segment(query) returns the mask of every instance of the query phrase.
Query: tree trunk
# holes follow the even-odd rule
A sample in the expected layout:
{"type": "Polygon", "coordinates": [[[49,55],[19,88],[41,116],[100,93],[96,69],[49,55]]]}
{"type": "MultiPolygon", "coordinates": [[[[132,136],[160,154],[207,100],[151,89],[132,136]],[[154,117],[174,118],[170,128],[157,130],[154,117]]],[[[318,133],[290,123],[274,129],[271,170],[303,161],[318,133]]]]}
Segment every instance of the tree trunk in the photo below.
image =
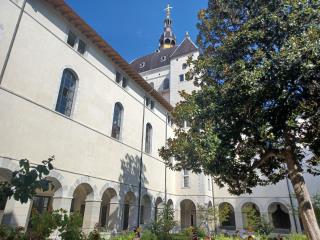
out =
{"type": "Polygon", "coordinates": [[[291,181],[299,206],[299,211],[303,224],[306,234],[309,240],[320,240],[320,230],[317,222],[309,192],[306,186],[302,172],[296,162],[293,153],[287,153],[286,160],[289,173],[289,178],[291,181]]]}

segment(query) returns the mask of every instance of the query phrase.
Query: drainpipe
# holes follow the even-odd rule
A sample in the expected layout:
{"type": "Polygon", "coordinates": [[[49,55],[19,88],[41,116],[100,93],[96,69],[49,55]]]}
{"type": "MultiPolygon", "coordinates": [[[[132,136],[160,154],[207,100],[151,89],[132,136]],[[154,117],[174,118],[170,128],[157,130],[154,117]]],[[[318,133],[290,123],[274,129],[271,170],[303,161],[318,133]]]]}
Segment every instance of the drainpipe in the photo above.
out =
{"type": "MultiPolygon", "coordinates": [[[[167,204],[167,167],[165,163],[165,204],[167,204]]],[[[167,148],[168,131],[167,133],[168,129],[168,119],[169,115],[167,114],[166,118],[165,137],[165,145],[167,148]]]]}
{"type": "Polygon", "coordinates": [[[9,46],[5,59],[3,66],[1,70],[0,79],[0,86],[1,84],[2,83],[5,71],[8,64],[9,59],[12,51],[13,45],[15,41],[16,37],[21,21],[23,13],[24,12],[27,1],[28,0],[24,0],[23,4],[21,8],[19,16],[17,22],[15,26],[14,32],[9,46]]]}
{"type": "Polygon", "coordinates": [[[140,154],[139,171],[139,185],[138,202],[138,206],[137,223],[137,228],[140,224],[140,210],[141,202],[142,184],[142,178],[143,160],[143,149],[144,143],[143,145],[144,140],[145,118],[146,96],[144,96],[143,106],[143,110],[142,127],[141,144],[140,154]]]}
{"type": "Polygon", "coordinates": [[[293,200],[291,194],[289,185],[289,181],[287,177],[286,178],[286,182],[289,196],[291,208],[292,210],[294,223],[296,232],[298,233],[297,222],[295,214],[295,210],[293,204],[293,200]]]}
{"type": "Polygon", "coordinates": [[[214,213],[213,211],[214,217],[214,231],[216,235],[217,233],[217,228],[216,213],[216,208],[214,194],[214,182],[211,176],[210,175],[211,180],[212,196],[212,201],[214,209],[214,213]]]}

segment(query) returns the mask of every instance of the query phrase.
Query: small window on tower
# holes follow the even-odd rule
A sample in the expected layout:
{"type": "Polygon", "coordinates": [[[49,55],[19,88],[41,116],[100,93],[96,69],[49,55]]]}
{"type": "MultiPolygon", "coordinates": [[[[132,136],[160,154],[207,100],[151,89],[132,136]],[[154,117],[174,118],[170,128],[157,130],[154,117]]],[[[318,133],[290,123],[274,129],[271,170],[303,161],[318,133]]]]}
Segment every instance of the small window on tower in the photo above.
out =
{"type": "Polygon", "coordinates": [[[184,74],[180,74],[182,75],[179,75],[180,82],[182,82],[186,79],[184,79],[184,74]]]}
{"type": "Polygon", "coordinates": [[[71,47],[74,47],[76,42],[77,37],[76,36],[72,31],[69,31],[68,35],[67,42],[71,47]]]}
{"type": "Polygon", "coordinates": [[[160,60],[162,62],[166,61],[166,56],[162,56],[160,60]]]}
{"type": "Polygon", "coordinates": [[[141,62],[143,63],[140,63],[139,67],[142,68],[146,67],[145,66],[145,62],[141,62]]]}
{"type": "Polygon", "coordinates": [[[187,64],[185,63],[183,63],[182,68],[182,69],[186,69],[187,68],[187,64]]]}

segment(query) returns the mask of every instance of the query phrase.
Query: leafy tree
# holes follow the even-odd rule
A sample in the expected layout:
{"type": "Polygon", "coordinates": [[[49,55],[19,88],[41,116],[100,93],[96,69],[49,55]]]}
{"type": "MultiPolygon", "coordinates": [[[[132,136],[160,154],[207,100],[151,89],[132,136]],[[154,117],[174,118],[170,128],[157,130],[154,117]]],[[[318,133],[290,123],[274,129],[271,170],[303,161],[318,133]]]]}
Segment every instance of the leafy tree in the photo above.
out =
{"type": "Polygon", "coordinates": [[[52,162],[54,159],[54,155],[46,160],[42,161],[42,165],[31,166],[27,159],[23,159],[19,161],[20,169],[13,172],[10,182],[5,181],[0,183],[0,202],[4,201],[13,196],[15,200],[19,201],[22,203],[27,203],[28,199],[32,199],[35,194],[37,189],[45,191],[49,190],[50,185],[50,181],[45,178],[53,168],[52,162]]]}
{"type": "Polygon", "coordinates": [[[157,235],[160,240],[166,240],[171,239],[170,232],[177,224],[175,220],[174,219],[174,209],[168,204],[164,204],[164,208],[160,212],[157,218],[157,220],[152,223],[151,227],[151,231],[156,235],[157,235]]]}
{"type": "Polygon", "coordinates": [[[309,239],[318,239],[320,232],[303,175],[304,170],[315,175],[319,175],[320,151],[320,43],[320,3],[315,0],[279,0],[261,1],[209,0],[208,8],[200,11],[198,27],[200,31],[198,38],[200,53],[198,60],[188,62],[193,67],[187,78],[192,79],[199,90],[189,94],[182,92],[184,99],[175,109],[173,115],[179,126],[175,132],[175,138],[168,141],[168,147],[160,149],[160,154],[173,169],[179,170],[184,168],[212,175],[219,187],[228,186],[229,192],[234,194],[251,193],[253,187],[274,184],[287,177],[291,180],[298,202],[304,227],[309,239]],[[192,124],[186,131],[180,123],[185,120],[192,124]],[[309,158],[305,160],[306,150],[310,152],[309,158]],[[175,157],[175,161],[170,161],[171,157],[175,157]]]}
{"type": "Polygon", "coordinates": [[[244,227],[248,228],[252,227],[256,233],[263,235],[268,235],[272,232],[273,228],[269,222],[267,222],[266,217],[266,216],[260,214],[257,210],[257,209],[251,206],[247,206],[243,208],[242,214],[245,214],[246,218],[246,226],[244,227]]]}
{"type": "MultiPolygon", "coordinates": [[[[217,222],[220,221],[220,223],[224,222],[227,220],[228,220],[231,210],[229,205],[228,204],[224,204],[219,207],[218,205],[208,207],[204,205],[198,204],[197,207],[197,213],[199,214],[199,218],[202,223],[208,224],[208,226],[213,224],[216,225],[217,222]]],[[[216,227],[215,225],[214,228],[216,231],[216,227]]],[[[209,232],[208,228],[207,231],[209,232]]]]}

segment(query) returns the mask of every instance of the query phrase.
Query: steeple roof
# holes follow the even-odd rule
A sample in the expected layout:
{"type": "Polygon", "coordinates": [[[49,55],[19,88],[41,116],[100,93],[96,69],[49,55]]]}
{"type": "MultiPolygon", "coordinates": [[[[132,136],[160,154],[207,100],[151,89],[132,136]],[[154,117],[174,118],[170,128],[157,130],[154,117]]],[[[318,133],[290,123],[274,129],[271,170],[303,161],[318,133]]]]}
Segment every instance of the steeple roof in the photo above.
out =
{"type": "Polygon", "coordinates": [[[159,42],[159,49],[171,48],[172,47],[176,45],[176,37],[172,30],[171,10],[173,8],[168,4],[167,8],[165,9],[166,13],[166,17],[164,21],[164,30],[160,37],[159,42]]]}
{"type": "Polygon", "coordinates": [[[180,45],[165,49],[161,49],[158,51],[134,60],[130,63],[133,68],[139,73],[147,71],[165,66],[170,64],[170,60],[179,56],[185,55],[194,52],[198,51],[198,48],[196,46],[188,36],[187,35],[180,45]]]}

